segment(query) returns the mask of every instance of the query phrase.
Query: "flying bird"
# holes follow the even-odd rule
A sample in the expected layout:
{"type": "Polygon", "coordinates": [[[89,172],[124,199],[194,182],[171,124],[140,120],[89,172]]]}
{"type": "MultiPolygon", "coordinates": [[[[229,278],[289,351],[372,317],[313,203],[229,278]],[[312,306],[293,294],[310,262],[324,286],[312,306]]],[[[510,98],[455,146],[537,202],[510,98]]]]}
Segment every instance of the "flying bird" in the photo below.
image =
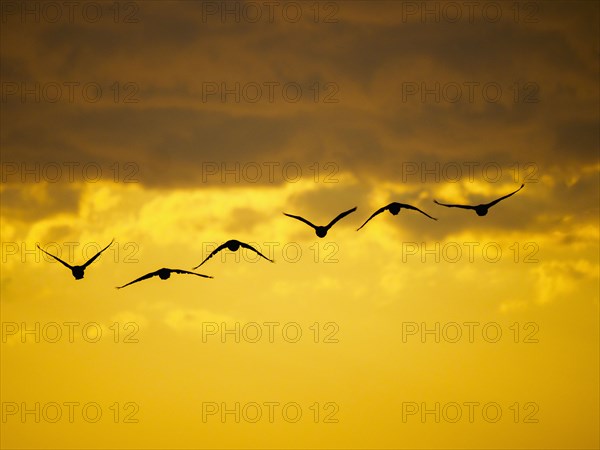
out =
{"type": "Polygon", "coordinates": [[[77,280],[84,278],[84,272],[86,268],[100,256],[100,254],[110,247],[114,241],[114,237],[110,244],[109,243],[105,248],[101,250],[91,258],[84,264],[79,266],[72,266],[59,258],[49,253],[44,250],[38,245],[37,246],[38,249],[50,256],[71,270],[73,276],[77,280]]]}
{"type": "Polygon", "coordinates": [[[229,240],[218,247],[209,254],[209,256],[204,259],[201,263],[193,268],[194,269],[198,268],[215,255],[222,250],[226,248],[231,251],[235,252],[241,247],[248,249],[253,251],[263,258],[271,262],[275,262],[268,258],[260,252],[250,245],[240,241],[236,240],[229,240]]]}
{"type": "Polygon", "coordinates": [[[434,220],[438,220],[437,219],[429,215],[423,211],[418,208],[411,205],[393,202],[388,205],[379,209],[370,216],[356,231],[358,231],[363,227],[373,218],[379,214],[387,210],[393,215],[397,215],[402,209],[409,209],[417,211],[434,220]]]}
{"type": "Polygon", "coordinates": [[[170,278],[171,273],[182,274],[189,274],[198,276],[206,278],[214,278],[210,276],[197,273],[179,269],[162,268],[154,272],[149,273],[130,282],[122,286],[115,288],[121,289],[132,284],[151,278],[158,275],[160,279],[165,280],[170,278]]]}
{"type": "Polygon", "coordinates": [[[439,205],[447,207],[454,207],[466,209],[471,209],[476,212],[478,216],[485,216],[488,212],[489,208],[490,208],[499,202],[513,195],[519,191],[524,187],[523,183],[520,188],[513,192],[486,204],[482,204],[474,206],[470,205],[447,204],[441,203],[436,200],[433,202],[439,205]]]}
{"type": "Polygon", "coordinates": [[[344,217],[353,212],[356,211],[357,207],[355,207],[347,211],[341,213],[335,218],[326,226],[317,226],[300,216],[293,215],[285,213],[282,213],[289,217],[294,218],[305,223],[311,227],[315,230],[316,234],[319,238],[324,238],[331,227],[337,222],[344,217]]]}

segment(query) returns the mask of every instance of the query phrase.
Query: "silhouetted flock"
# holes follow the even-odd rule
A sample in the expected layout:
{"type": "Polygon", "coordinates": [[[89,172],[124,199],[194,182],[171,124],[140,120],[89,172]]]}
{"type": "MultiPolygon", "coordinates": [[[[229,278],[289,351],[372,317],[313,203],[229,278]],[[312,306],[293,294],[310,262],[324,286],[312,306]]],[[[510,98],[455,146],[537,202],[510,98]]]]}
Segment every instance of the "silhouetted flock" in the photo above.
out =
{"type": "MultiPolygon", "coordinates": [[[[135,283],[157,276],[163,280],[169,279],[172,273],[194,275],[206,278],[212,278],[214,277],[185,270],[177,269],[162,268],[156,271],[146,274],[132,281],[116,288],[120,289],[135,283]]],[[[523,188],[523,183],[520,188],[513,192],[488,203],[476,205],[466,205],[441,203],[436,200],[433,200],[435,204],[451,208],[458,208],[474,210],[478,216],[485,216],[490,208],[499,202],[515,194],[523,188]]],[[[248,244],[237,240],[229,240],[221,245],[209,254],[200,264],[192,269],[196,269],[201,266],[207,261],[221,251],[227,249],[233,252],[237,251],[241,247],[253,251],[263,258],[271,262],[273,261],[248,244]]],[[[314,229],[316,234],[320,238],[324,238],[332,226],[343,218],[357,210],[357,206],[341,213],[337,216],[326,226],[317,226],[300,216],[284,213],[282,214],[305,223],[314,229]]],[[[360,230],[374,217],[387,210],[393,215],[397,215],[402,209],[414,210],[419,212],[431,219],[438,220],[420,209],[411,205],[394,202],[375,211],[356,231],[360,230]]],[[[109,248],[115,239],[91,258],[85,264],[78,266],[72,266],[56,256],[49,253],[37,246],[40,250],[55,259],[66,267],[70,269],[75,279],[78,280],[83,278],[85,269],[100,256],[100,254],[109,248]]]]}

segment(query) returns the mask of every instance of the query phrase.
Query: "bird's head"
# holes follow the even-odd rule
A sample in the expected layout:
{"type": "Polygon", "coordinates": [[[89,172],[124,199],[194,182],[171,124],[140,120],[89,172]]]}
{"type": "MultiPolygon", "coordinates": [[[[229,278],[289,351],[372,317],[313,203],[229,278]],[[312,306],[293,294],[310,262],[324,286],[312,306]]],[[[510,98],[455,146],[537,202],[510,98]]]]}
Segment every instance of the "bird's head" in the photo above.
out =
{"type": "Polygon", "coordinates": [[[484,216],[488,213],[488,209],[487,207],[483,205],[478,205],[480,206],[475,207],[475,212],[476,212],[478,216],[484,216]]]}
{"type": "Polygon", "coordinates": [[[396,203],[392,203],[389,207],[389,212],[393,215],[397,215],[401,210],[401,209],[400,205],[396,203]]]}
{"type": "Polygon", "coordinates": [[[315,229],[316,234],[319,238],[323,238],[326,236],[327,232],[327,228],[323,226],[316,226],[315,229]]]}
{"type": "Polygon", "coordinates": [[[164,280],[169,279],[171,275],[171,271],[170,270],[166,268],[163,268],[158,271],[158,275],[160,279],[164,280]]]}
{"type": "Polygon", "coordinates": [[[227,246],[228,250],[232,251],[236,251],[238,250],[240,246],[240,242],[236,240],[231,240],[227,242],[227,246]]]}
{"type": "Polygon", "coordinates": [[[79,280],[84,278],[84,270],[82,267],[78,266],[74,267],[73,266],[72,273],[76,280],[79,280]]]}

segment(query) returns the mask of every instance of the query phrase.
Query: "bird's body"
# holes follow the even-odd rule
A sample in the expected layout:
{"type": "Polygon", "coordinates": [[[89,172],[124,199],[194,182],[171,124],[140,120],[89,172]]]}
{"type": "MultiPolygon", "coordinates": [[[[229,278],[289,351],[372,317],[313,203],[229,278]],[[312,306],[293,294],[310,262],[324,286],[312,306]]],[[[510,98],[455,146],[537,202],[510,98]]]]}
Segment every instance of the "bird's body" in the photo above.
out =
{"type": "Polygon", "coordinates": [[[72,266],[56,256],[49,253],[44,250],[38,245],[37,246],[38,249],[50,256],[71,270],[72,274],[76,280],[84,279],[84,273],[86,268],[100,256],[100,254],[110,247],[114,241],[114,238],[106,247],[98,252],[83,265],[72,266]]]}
{"type": "Polygon", "coordinates": [[[230,240],[225,243],[227,249],[234,252],[238,250],[240,248],[241,244],[242,243],[236,240],[230,240]]]}
{"type": "Polygon", "coordinates": [[[300,216],[283,213],[285,215],[305,223],[314,229],[316,234],[320,238],[324,238],[331,227],[338,221],[352,212],[356,211],[357,207],[351,209],[341,213],[335,218],[326,226],[320,226],[312,224],[311,222],[300,216]]]}
{"type": "Polygon", "coordinates": [[[362,228],[373,218],[379,214],[387,210],[393,215],[398,215],[403,208],[417,211],[434,220],[438,220],[437,219],[429,215],[423,211],[418,208],[411,205],[401,203],[393,202],[384,207],[381,208],[372,214],[357,230],[358,232],[362,228]]]}
{"type": "Polygon", "coordinates": [[[223,249],[227,249],[233,252],[237,251],[241,247],[248,249],[253,251],[263,258],[271,262],[275,262],[270,259],[257,250],[253,247],[243,242],[236,240],[229,240],[218,247],[210,253],[208,257],[207,257],[198,265],[193,268],[194,269],[198,268],[215,255],[223,249]]]}
{"type": "Polygon", "coordinates": [[[513,192],[499,198],[486,204],[472,205],[449,204],[441,203],[436,200],[433,200],[436,204],[447,207],[455,207],[465,209],[470,209],[475,211],[478,216],[483,216],[487,215],[489,208],[490,208],[499,202],[513,195],[519,191],[525,186],[522,183],[521,187],[513,192]]]}
{"type": "Polygon", "coordinates": [[[171,269],[164,268],[157,271],[157,275],[158,275],[160,279],[165,280],[170,278],[172,271],[171,269]]]}
{"type": "Polygon", "coordinates": [[[117,287],[117,289],[121,289],[125,287],[135,283],[141,281],[157,276],[161,279],[165,280],[169,279],[172,273],[183,274],[187,274],[194,275],[206,278],[214,278],[210,276],[197,273],[179,269],[162,268],[154,272],[149,273],[130,282],[122,286],[117,287]]]}

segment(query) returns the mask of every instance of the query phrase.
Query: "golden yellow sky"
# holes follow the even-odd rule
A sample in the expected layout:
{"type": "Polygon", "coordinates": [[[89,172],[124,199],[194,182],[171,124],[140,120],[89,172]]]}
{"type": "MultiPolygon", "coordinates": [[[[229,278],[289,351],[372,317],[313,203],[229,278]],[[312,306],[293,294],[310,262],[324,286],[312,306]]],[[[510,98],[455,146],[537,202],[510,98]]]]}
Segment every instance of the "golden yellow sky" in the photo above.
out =
{"type": "Polygon", "coordinates": [[[7,449],[326,448],[434,449],[439,448],[599,448],[599,59],[598,4],[594,2],[394,2],[374,1],[322,2],[28,2],[2,1],[0,35],[1,265],[0,446],[7,449]],[[176,274],[164,281],[156,277],[116,291],[116,287],[163,267],[190,270],[229,238],[250,243],[276,263],[272,264],[246,250],[221,252],[197,270],[215,279],[176,274]],[[114,244],[76,281],[67,269],[36,249],[37,244],[71,264],[81,264],[114,239],[114,244]],[[438,206],[432,201],[478,205],[512,192],[523,183],[526,187],[479,218],[473,211],[438,206]],[[322,240],[308,226],[281,213],[298,214],[321,226],[355,205],[358,210],[338,222],[322,240]],[[373,212],[393,201],[415,205],[438,220],[404,209],[396,217],[384,212],[356,231],[373,212]]]}

